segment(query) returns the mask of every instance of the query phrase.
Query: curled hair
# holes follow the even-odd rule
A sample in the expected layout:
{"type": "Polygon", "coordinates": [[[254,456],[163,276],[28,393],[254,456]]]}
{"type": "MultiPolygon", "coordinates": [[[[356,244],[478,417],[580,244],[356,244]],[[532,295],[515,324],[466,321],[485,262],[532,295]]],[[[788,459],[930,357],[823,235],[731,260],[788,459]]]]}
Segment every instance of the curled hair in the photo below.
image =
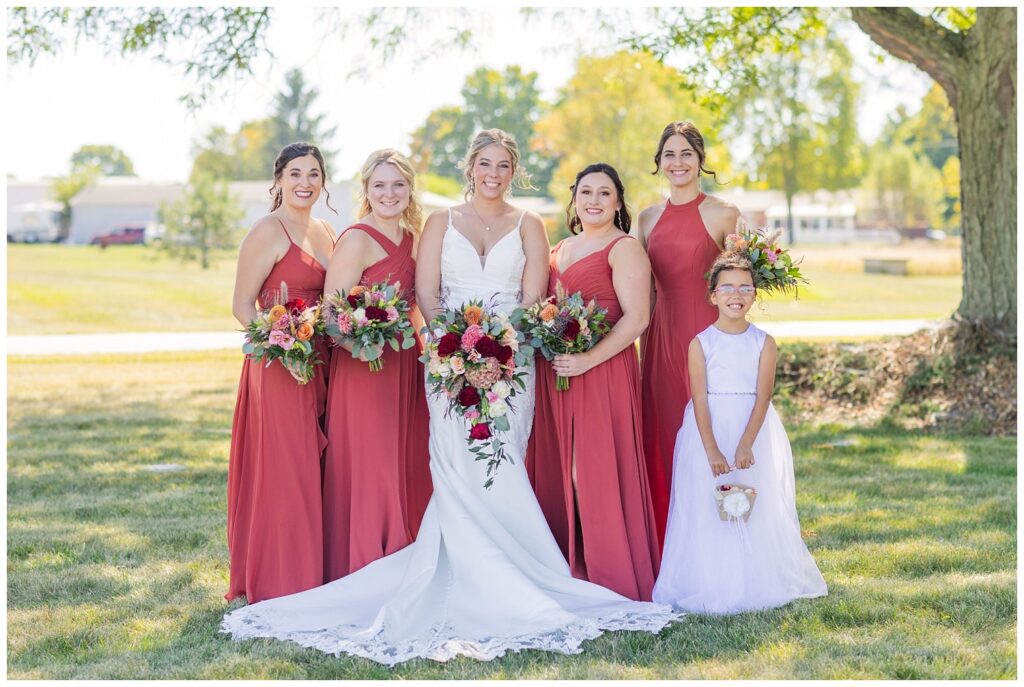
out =
{"type": "Polygon", "coordinates": [[[576,211],[576,190],[582,178],[593,173],[604,173],[611,179],[616,190],[621,207],[615,214],[614,220],[614,226],[628,235],[632,221],[626,202],[624,194],[624,186],[616,170],[610,165],[606,163],[594,163],[581,170],[576,176],[575,182],[570,187],[572,194],[566,210],[566,217],[568,228],[572,234],[578,234],[582,227],[582,223],[576,211]]]}
{"type": "Polygon", "coordinates": [[[512,135],[498,128],[492,128],[480,131],[471,140],[465,156],[458,164],[463,171],[465,181],[464,190],[464,198],[467,202],[475,192],[475,182],[473,178],[473,167],[482,150],[491,145],[499,145],[506,149],[511,157],[512,169],[512,182],[505,192],[507,198],[513,185],[524,190],[536,190],[530,180],[530,176],[521,164],[521,158],[518,146],[512,135]]]}
{"type": "Polygon", "coordinates": [[[715,172],[705,167],[706,156],[704,139],[695,125],[691,122],[672,122],[665,127],[661,135],[656,152],[654,156],[655,168],[652,174],[656,176],[661,168],[661,157],[668,139],[677,134],[684,137],[697,154],[699,162],[699,173],[707,174],[713,177],[716,183],[719,183],[715,172]]]}
{"type": "Polygon", "coordinates": [[[736,251],[725,251],[720,254],[712,264],[708,276],[708,296],[710,297],[717,287],[719,277],[722,272],[732,270],[744,271],[750,274],[753,283],[756,288],[758,280],[752,263],[750,259],[744,252],[736,251]]]}
{"type": "Polygon", "coordinates": [[[394,149],[386,148],[372,152],[362,166],[360,174],[361,184],[359,193],[360,203],[357,217],[364,217],[372,212],[368,198],[369,184],[370,178],[375,170],[382,164],[391,164],[397,169],[409,186],[409,204],[400,217],[400,221],[405,230],[415,235],[420,232],[422,225],[422,208],[415,195],[415,172],[409,160],[401,153],[394,149]]]}
{"type": "Polygon", "coordinates": [[[283,201],[283,194],[279,184],[284,170],[288,163],[297,158],[311,155],[317,160],[323,181],[322,186],[323,191],[326,195],[325,201],[328,208],[337,215],[337,211],[329,203],[330,194],[326,187],[327,177],[324,158],[317,146],[301,141],[287,145],[282,149],[275,160],[273,174],[274,182],[269,191],[272,200],[270,211],[272,212],[280,207],[283,201]]]}

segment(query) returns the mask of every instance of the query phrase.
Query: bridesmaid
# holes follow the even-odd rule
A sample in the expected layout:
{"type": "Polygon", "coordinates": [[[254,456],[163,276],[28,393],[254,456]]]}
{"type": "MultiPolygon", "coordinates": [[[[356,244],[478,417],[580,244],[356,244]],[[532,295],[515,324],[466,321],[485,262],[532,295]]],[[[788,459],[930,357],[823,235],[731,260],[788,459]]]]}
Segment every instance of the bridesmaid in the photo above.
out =
{"type": "Polygon", "coordinates": [[[640,244],[628,236],[631,220],[625,204],[623,186],[615,169],[600,162],[587,167],[577,175],[567,213],[569,227],[574,236],[559,243],[551,253],[548,295],[552,295],[559,280],[569,294],[581,290],[585,302],[594,299],[606,310],[611,332],[587,353],[557,356],[551,365],[539,357],[535,424],[526,463],[537,497],[554,534],[568,560],[574,576],[588,580],[633,599],[649,601],[659,565],[659,549],[644,458],[640,422],[640,378],[634,342],[647,326],[649,314],[650,264],[640,244]],[[567,391],[556,391],[556,374],[573,378],[567,391]]]}
{"type": "Polygon", "coordinates": [[[663,130],[654,159],[657,167],[653,174],[662,173],[670,183],[670,197],[667,202],[646,208],[638,217],[638,238],[647,250],[654,278],[650,326],[642,340],[642,392],[644,448],[657,524],[659,546],[663,544],[668,511],[675,439],[682,422],[683,412],[691,396],[687,368],[687,352],[690,341],[718,318],[717,310],[707,301],[704,276],[723,248],[726,235],[734,230],[739,213],[735,206],[719,198],[700,192],[701,173],[715,175],[705,165],[705,143],[698,129],[690,122],[672,122],[663,130]]]}
{"type": "MultiPolygon", "coordinates": [[[[324,468],[323,511],[324,545],[324,582],[331,582],[413,542],[431,492],[427,439],[427,411],[422,367],[417,360],[423,345],[417,340],[417,346],[397,352],[385,346],[382,370],[372,373],[363,354],[357,360],[351,356],[352,344],[347,342],[333,353],[329,377],[326,427],[328,442],[324,468]]],[[[414,172],[408,160],[395,149],[382,149],[371,154],[362,167],[360,220],[342,233],[326,274],[325,293],[347,292],[354,286],[386,281],[400,284],[405,299],[415,306],[415,254],[422,213],[414,194],[414,172]]],[[[424,326],[418,309],[413,307],[411,317],[417,332],[424,326]]]]}
{"type": "MultiPolygon", "coordinates": [[[[311,382],[300,386],[281,364],[246,360],[243,365],[233,423],[228,478],[227,534],[230,559],[229,601],[244,594],[250,603],[299,592],[320,585],[323,577],[323,542],[321,524],[321,457],[327,441],[321,426],[326,400],[325,367],[319,367],[311,382]]],[[[325,162],[317,147],[301,142],[287,145],[275,160],[272,211],[253,225],[240,245],[232,307],[235,318],[245,326],[255,317],[257,310],[273,306],[283,281],[288,287],[288,297],[313,302],[322,296],[326,267],[334,246],[334,232],[325,222],[312,218],[311,209],[324,192],[325,162]]],[[[323,362],[329,358],[326,342],[318,339],[315,344],[323,362]]]]}

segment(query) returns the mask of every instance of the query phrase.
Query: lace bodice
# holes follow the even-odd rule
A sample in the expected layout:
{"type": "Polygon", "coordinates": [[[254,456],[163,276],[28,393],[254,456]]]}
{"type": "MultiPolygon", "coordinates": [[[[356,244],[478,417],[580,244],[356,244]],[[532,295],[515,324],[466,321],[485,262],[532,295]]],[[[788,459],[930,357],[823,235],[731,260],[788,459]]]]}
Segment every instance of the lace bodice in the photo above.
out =
{"type": "Polygon", "coordinates": [[[704,353],[707,379],[707,389],[709,394],[756,394],[758,366],[761,351],[767,335],[764,331],[750,323],[746,331],[740,334],[725,333],[712,325],[697,335],[704,353]]]}
{"type": "Polygon", "coordinates": [[[444,307],[453,307],[473,299],[482,300],[486,304],[493,303],[498,311],[508,313],[514,309],[521,299],[522,279],[526,261],[521,232],[523,214],[514,229],[497,241],[482,259],[471,242],[455,228],[449,210],[448,225],[442,242],[440,297],[444,307]]]}

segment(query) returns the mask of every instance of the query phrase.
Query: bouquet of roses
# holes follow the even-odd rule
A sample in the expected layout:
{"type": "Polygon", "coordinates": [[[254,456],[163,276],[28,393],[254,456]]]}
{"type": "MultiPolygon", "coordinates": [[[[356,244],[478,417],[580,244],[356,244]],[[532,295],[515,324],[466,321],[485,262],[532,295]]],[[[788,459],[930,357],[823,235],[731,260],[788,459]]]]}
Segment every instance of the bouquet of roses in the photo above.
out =
{"type": "Polygon", "coordinates": [[[421,361],[427,365],[427,383],[431,393],[445,395],[449,401],[449,409],[469,421],[470,425],[467,441],[477,460],[487,460],[485,488],[490,488],[497,468],[504,461],[511,462],[500,435],[510,428],[508,416],[513,398],[525,388],[522,372],[516,373],[517,368],[526,365],[530,357],[520,350],[520,335],[507,316],[493,314],[479,301],[471,301],[457,308],[444,310],[424,331],[428,339],[421,361]]]}
{"type": "Polygon", "coordinates": [[[756,489],[742,484],[724,484],[715,487],[714,493],[719,515],[722,521],[742,519],[745,523],[749,518],[757,495],[756,489]]]}
{"type": "Polygon", "coordinates": [[[754,268],[754,280],[756,288],[769,292],[774,290],[785,293],[791,289],[796,290],[799,283],[808,283],[799,268],[799,261],[794,262],[789,253],[777,244],[783,231],[777,230],[767,235],[764,231],[754,231],[748,230],[742,217],[737,220],[736,231],[725,238],[725,250],[743,253],[749,258],[754,268]]]}
{"type": "MultiPolygon", "coordinates": [[[[532,348],[537,349],[549,362],[558,354],[587,352],[611,329],[605,320],[607,311],[598,307],[594,299],[585,304],[580,291],[567,296],[562,284],[558,281],[555,295],[541,301],[527,309],[517,309],[512,316],[517,325],[524,333],[532,348]]],[[[556,390],[568,390],[570,383],[569,377],[556,376],[556,390]]]]}
{"type": "Polygon", "coordinates": [[[336,344],[346,341],[352,341],[352,357],[357,358],[364,352],[371,371],[380,371],[383,366],[382,352],[385,344],[390,345],[394,351],[411,348],[415,343],[414,328],[409,318],[410,306],[402,297],[400,283],[379,282],[368,286],[354,285],[344,297],[339,291],[325,298],[324,316],[326,332],[336,344]]]}
{"type": "Polygon", "coordinates": [[[314,335],[323,333],[323,327],[320,321],[320,301],[308,306],[302,298],[289,299],[287,285],[282,281],[276,304],[271,307],[257,312],[256,318],[251,321],[244,331],[245,337],[243,352],[252,360],[266,360],[267,367],[275,360],[279,360],[299,384],[306,384],[312,379],[316,365],[323,363],[316,354],[312,343],[314,335]]]}

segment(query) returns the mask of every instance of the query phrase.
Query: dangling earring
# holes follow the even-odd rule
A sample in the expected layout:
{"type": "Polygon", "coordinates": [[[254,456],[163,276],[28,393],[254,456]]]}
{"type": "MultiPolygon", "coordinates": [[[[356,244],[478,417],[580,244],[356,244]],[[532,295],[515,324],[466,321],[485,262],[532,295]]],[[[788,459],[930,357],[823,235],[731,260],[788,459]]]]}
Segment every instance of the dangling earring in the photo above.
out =
{"type": "Polygon", "coordinates": [[[624,230],[622,218],[622,211],[620,207],[616,212],[617,220],[617,225],[620,230],[624,230]]]}

